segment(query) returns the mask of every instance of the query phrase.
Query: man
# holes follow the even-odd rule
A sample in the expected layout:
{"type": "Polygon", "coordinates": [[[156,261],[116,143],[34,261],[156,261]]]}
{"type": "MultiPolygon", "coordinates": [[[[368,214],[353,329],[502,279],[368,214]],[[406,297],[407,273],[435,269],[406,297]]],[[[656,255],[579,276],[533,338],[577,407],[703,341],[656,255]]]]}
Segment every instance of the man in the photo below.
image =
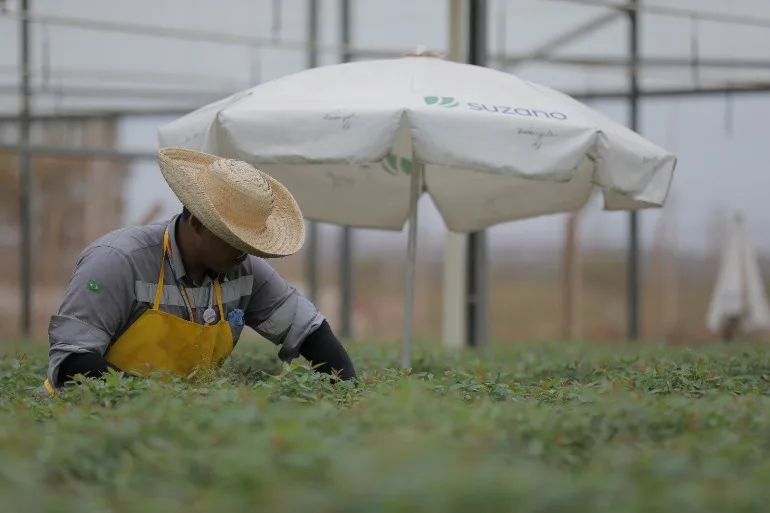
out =
{"type": "Polygon", "coordinates": [[[159,151],[159,166],[166,181],[184,206],[183,212],[167,222],[146,226],[123,228],[107,234],[90,244],[80,256],[58,312],[49,324],[49,366],[44,388],[51,394],[76,375],[99,377],[111,368],[135,375],[190,376],[202,369],[218,367],[231,352],[245,325],[250,327],[280,347],[279,357],[286,362],[300,355],[319,366],[319,372],[338,373],[346,381],[356,376],[352,361],[323,316],[261,258],[280,258],[296,253],[304,242],[304,219],[291,193],[273,178],[245,163],[181,148],[165,148],[159,151]]]}

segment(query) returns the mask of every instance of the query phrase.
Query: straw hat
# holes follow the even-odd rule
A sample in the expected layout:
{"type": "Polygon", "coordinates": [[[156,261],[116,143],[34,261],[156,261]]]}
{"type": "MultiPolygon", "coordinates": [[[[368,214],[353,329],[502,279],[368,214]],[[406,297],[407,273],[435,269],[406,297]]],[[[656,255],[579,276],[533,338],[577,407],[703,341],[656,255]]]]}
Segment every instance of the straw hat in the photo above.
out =
{"type": "Polygon", "coordinates": [[[297,203],[289,191],[275,179],[243,161],[222,158],[209,154],[182,148],[162,148],[159,152],[159,166],[165,179],[182,204],[210,231],[235,248],[253,255],[275,258],[288,256],[297,252],[304,243],[305,232],[303,216],[297,203]]]}

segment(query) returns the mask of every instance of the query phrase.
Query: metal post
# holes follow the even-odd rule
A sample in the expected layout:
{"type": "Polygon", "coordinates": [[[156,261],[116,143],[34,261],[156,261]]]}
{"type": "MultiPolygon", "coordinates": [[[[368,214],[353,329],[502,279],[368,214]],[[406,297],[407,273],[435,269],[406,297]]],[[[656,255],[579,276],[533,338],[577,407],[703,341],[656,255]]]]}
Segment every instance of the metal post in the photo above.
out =
{"type": "MultiPolygon", "coordinates": [[[[639,338],[640,298],[639,247],[639,213],[632,210],[629,214],[629,240],[627,270],[628,317],[627,336],[628,340],[635,340],[639,338]]],[[[639,86],[638,82],[639,58],[638,15],[637,10],[638,0],[631,0],[631,8],[627,12],[629,19],[629,46],[630,50],[629,73],[630,90],[629,99],[629,125],[632,130],[638,131],[639,86]]]]}
{"type": "MultiPolygon", "coordinates": [[[[340,335],[344,338],[351,338],[353,334],[353,294],[354,286],[353,279],[352,230],[349,226],[342,227],[339,266],[340,294],[340,335]]],[[[341,0],[341,30],[342,62],[349,62],[352,57],[350,50],[351,30],[351,8],[349,0],[341,0]]]]}
{"type": "Polygon", "coordinates": [[[344,338],[353,338],[353,317],[352,313],[353,305],[353,292],[354,286],[353,279],[352,230],[347,226],[342,228],[339,267],[340,291],[340,335],[344,338]]]}
{"type": "MultiPolygon", "coordinates": [[[[485,231],[469,233],[467,248],[467,266],[466,270],[467,288],[467,340],[470,347],[484,348],[487,342],[488,314],[488,269],[486,235],[485,231]]],[[[487,0],[472,0],[469,5],[468,62],[475,65],[485,66],[487,55],[487,0]]]]}
{"type": "Polygon", "coordinates": [[[281,10],[282,4],[281,0],[273,0],[272,7],[272,17],[271,34],[273,43],[276,44],[280,43],[281,37],[281,27],[282,23],[281,16],[281,10]]]}
{"type": "Polygon", "coordinates": [[[423,167],[412,154],[412,160],[413,164],[410,182],[410,209],[408,233],[407,256],[405,291],[403,335],[401,357],[401,367],[407,369],[411,367],[411,350],[413,335],[413,327],[416,255],[418,220],[418,204],[423,184],[422,179],[423,167]]]}
{"type": "MultiPolygon", "coordinates": [[[[306,280],[307,288],[307,297],[312,302],[316,304],[319,300],[318,265],[318,223],[314,221],[309,221],[307,228],[306,280]]],[[[308,33],[308,37],[307,68],[315,68],[318,64],[318,53],[317,48],[319,41],[319,4],[318,0],[307,0],[308,6],[308,23],[307,27],[308,33]]]]}
{"type": "MultiPolygon", "coordinates": [[[[444,253],[442,308],[442,342],[445,347],[454,349],[464,347],[467,342],[467,294],[466,287],[467,249],[467,235],[463,233],[458,233],[447,231],[445,236],[444,253]]],[[[466,30],[465,11],[466,3],[462,0],[449,0],[449,21],[448,25],[449,39],[449,58],[456,62],[464,62],[467,48],[464,39],[466,30]]]]}
{"type": "Polygon", "coordinates": [[[30,11],[29,0],[21,0],[21,6],[22,14],[20,22],[20,68],[21,80],[20,89],[21,111],[19,119],[20,123],[20,143],[21,149],[19,154],[20,196],[20,225],[21,234],[20,263],[21,293],[21,325],[22,337],[31,338],[32,296],[31,285],[32,257],[32,237],[31,206],[32,184],[31,156],[29,148],[30,144],[30,44],[28,15],[30,11]]]}

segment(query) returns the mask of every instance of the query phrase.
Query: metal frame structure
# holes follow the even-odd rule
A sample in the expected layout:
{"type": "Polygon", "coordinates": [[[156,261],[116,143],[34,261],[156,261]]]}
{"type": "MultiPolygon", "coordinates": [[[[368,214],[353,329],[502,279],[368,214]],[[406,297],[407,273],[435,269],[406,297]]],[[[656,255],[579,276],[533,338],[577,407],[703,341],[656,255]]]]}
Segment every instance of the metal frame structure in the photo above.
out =
{"type": "MultiPolygon", "coordinates": [[[[551,52],[581,36],[594,31],[624,12],[628,19],[628,62],[620,62],[616,59],[572,60],[572,63],[586,63],[596,66],[625,65],[629,80],[629,91],[598,93],[587,95],[571,95],[579,99],[594,99],[627,98],[629,103],[629,129],[639,131],[639,109],[641,96],[696,96],[715,92],[696,87],[677,90],[642,91],[639,84],[639,75],[644,62],[640,57],[639,46],[639,12],[644,9],[638,0],[630,0],[624,5],[598,0],[556,0],[567,3],[578,3],[603,6],[615,10],[591,21],[538,47],[522,58],[499,56],[497,61],[509,65],[529,61],[541,61],[558,62],[551,52]]],[[[466,344],[470,347],[483,347],[486,343],[486,331],[478,327],[486,317],[486,290],[478,283],[486,273],[485,247],[486,241],[480,233],[473,233],[468,238],[466,276],[467,282],[465,315],[468,323],[466,344]]],[[[628,215],[627,296],[627,338],[633,341],[639,338],[640,315],[639,212],[631,210],[628,215]]],[[[470,31],[468,35],[471,63],[478,64],[475,53],[480,39],[486,46],[488,17],[484,13],[484,21],[476,20],[477,12],[486,10],[486,0],[470,0],[470,31]]],[[[747,23],[757,26],[770,27],[770,20],[729,16],[721,17],[712,13],[705,13],[700,18],[733,21],[739,23],[747,23]]],[[[692,60],[660,59],[647,61],[654,65],[697,67],[701,64],[695,55],[692,60]]],[[[734,88],[721,88],[722,93],[738,94],[769,90],[767,82],[734,88]]],[[[679,9],[661,8],[645,8],[651,12],[692,16],[692,12],[679,9]]],[[[707,63],[714,67],[744,67],[748,62],[711,61],[707,63]]],[[[760,61],[754,63],[764,68],[768,63],[760,61]]],[[[560,62],[571,62],[563,58],[560,62]]]]}
{"type": "MultiPolygon", "coordinates": [[[[353,229],[346,226],[341,231],[339,254],[339,271],[340,301],[339,309],[340,319],[339,333],[342,338],[352,338],[354,334],[353,320],[354,288],[353,229]]],[[[352,35],[352,8],[350,0],[340,0],[340,41],[342,49],[341,62],[346,63],[352,61],[355,56],[350,50],[352,35]]]]}
{"type": "MultiPolygon", "coordinates": [[[[253,48],[268,46],[294,50],[308,50],[308,66],[317,65],[318,53],[322,51],[340,51],[344,62],[359,58],[381,58],[397,56],[403,52],[392,50],[355,48],[351,43],[351,0],[341,0],[341,21],[340,45],[321,45],[318,38],[318,0],[308,0],[308,40],[292,41],[274,37],[256,37],[201,30],[173,29],[145,24],[112,22],[32,13],[30,0],[20,0],[20,11],[2,14],[18,21],[20,29],[20,58],[18,94],[21,108],[16,116],[0,115],[0,122],[18,122],[19,144],[0,144],[0,151],[18,152],[21,193],[20,203],[22,226],[21,267],[22,335],[29,336],[31,325],[31,259],[30,215],[32,174],[30,162],[34,155],[88,156],[109,159],[156,159],[155,153],[132,152],[101,148],[67,148],[31,145],[30,130],[33,123],[48,119],[132,116],[182,115],[200,106],[200,102],[214,99],[236,91],[178,91],[167,89],[86,88],[72,87],[57,90],[57,94],[156,99],[167,96],[176,100],[183,98],[192,103],[153,109],[122,109],[99,112],[76,112],[42,115],[31,112],[31,96],[50,92],[33,86],[30,62],[30,24],[39,24],[145,35],[149,37],[210,42],[253,48]]],[[[657,57],[645,58],[639,55],[639,14],[644,13],[765,28],[770,28],[770,19],[668,7],[645,5],[638,0],[627,0],[623,5],[609,0],[549,0],[554,2],[603,7],[610,11],[572,29],[528,52],[516,55],[496,55],[483,50],[487,63],[507,69],[529,62],[626,69],[629,77],[630,88],[567,93],[579,100],[628,99],[630,109],[629,126],[638,130],[640,100],[644,98],[764,94],[770,92],[770,80],[763,81],[688,87],[642,88],[639,82],[640,71],[647,68],[734,69],[770,70],[770,60],[750,59],[703,59],[694,54],[690,59],[657,57]],[[557,57],[554,52],[580,37],[592,33],[621,16],[626,16],[629,23],[628,41],[629,57],[557,57]]],[[[483,346],[485,337],[478,327],[487,312],[483,301],[476,307],[477,294],[486,294],[480,286],[483,281],[483,235],[472,235],[467,254],[468,260],[480,260],[466,269],[467,284],[468,346],[483,346]]],[[[631,212],[629,217],[628,260],[628,339],[637,339],[639,328],[639,213],[631,212]]],[[[352,231],[343,228],[340,261],[342,336],[352,336],[352,231]]],[[[480,64],[479,42],[487,40],[486,0],[469,0],[472,12],[468,37],[471,52],[480,64]]],[[[317,270],[315,264],[317,228],[314,223],[310,229],[308,265],[307,269],[311,296],[317,294],[317,270]]],[[[6,87],[0,85],[0,94],[8,94],[6,87]]],[[[273,21],[281,25],[279,14],[273,21]]]]}
{"type": "MultiPolygon", "coordinates": [[[[467,345],[471,347],[485,348],[487,342],[488,322],[488,254],[487,235],[486,230],[468,234],[466,249],[465,275],[466,283],[466,331],[467,345]]],[[[479,66],[485,66],[488,58],[488,36],[487,32],[488,20],[488,0],[471,0],[468,10],[467,55],[468,63],[479,66]]]]}
{"type": "MultiPolygon", "coordinates": [[[[639,242],[639,212],[632,210],[629,214],[629,229],[627,275],[627,338],[634,341],[639,337],[640,299],[639,242]]],[[[639,23],[636,9],[630,9],[627,11],[629,22],[629,50],[630,58],[628,71],[629,77],[629,129],[638,132],[639,110],[639,85],[638,80],[639,70],[638,66],[639,56],[639,23]]],[[[630,0],[632,7],[638,7],[638,0],[630,0]]]]}
{"type": "MultiPolygon", "coordinates": [[[[319,261],[318,250],[318,223],[310,221],[307,227],[306,266],[305,271],[306,275],[307,297],[311,302],[316,303],[319,298],[318,265],[319,261]]],[[[308,43],[307,58],[308,56],[307,68],[310,69],[317,67],[318,63],[318,53],[317,48],[319,40],[319,21],[320,12],[318,0],[307,0],[308,16],[308,43]]]]}
{"type": "MultiPolygon", "coordinates": [[[[19,166],[21,196],[20,201],[20,219],[22,223],[20,265],[22,313],[21,321],[22,333],[27,337],[31,331],[32,304],[31,287],[32,261],[31,197],[32,193],[31,154],[29,147],[31,131],[30,112],[30,37],[29,22],[26,16],[20,22],[20,71],[21,75],[19,96],[20,95],[21,110],[19,118],[20,132],[19,137],[20,141],[19,166]]],[[[21,7],[23,13],[29,13],[29,0],[22,0],[21,7]]]]}

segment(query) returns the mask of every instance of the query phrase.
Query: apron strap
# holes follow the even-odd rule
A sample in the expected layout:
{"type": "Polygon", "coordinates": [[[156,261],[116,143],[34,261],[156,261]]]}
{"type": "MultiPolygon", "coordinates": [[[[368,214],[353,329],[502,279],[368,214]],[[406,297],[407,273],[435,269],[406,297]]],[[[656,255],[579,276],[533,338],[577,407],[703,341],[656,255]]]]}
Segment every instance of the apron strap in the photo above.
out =
{"type": "Polygon", "coordinates": [[[47,378],[44,381],[44,386],[46,390],[50,395],[54,396],[56,395],[56,391],[47,378]]]}
{"type": "Polygon", "coordinates": [[[153,310],[158,310],[162,296],[163,289],[164,285],[165,267],[166,263],[166,257],[168,245],[168,229],[167,227],[164,233],[163,244],[163,255],[161,261],[161,265],[158,282],[156,286],[156,294],[154,299],[153,310]]]}
{"type": "Polygon", "coordinates": [[[224,321],[224,314],[222,300],[220,281],[219,279],[215,279],[213,284],[215,293],[215,298],[217,302],[219,313],[220,319],[224,321]]]}

